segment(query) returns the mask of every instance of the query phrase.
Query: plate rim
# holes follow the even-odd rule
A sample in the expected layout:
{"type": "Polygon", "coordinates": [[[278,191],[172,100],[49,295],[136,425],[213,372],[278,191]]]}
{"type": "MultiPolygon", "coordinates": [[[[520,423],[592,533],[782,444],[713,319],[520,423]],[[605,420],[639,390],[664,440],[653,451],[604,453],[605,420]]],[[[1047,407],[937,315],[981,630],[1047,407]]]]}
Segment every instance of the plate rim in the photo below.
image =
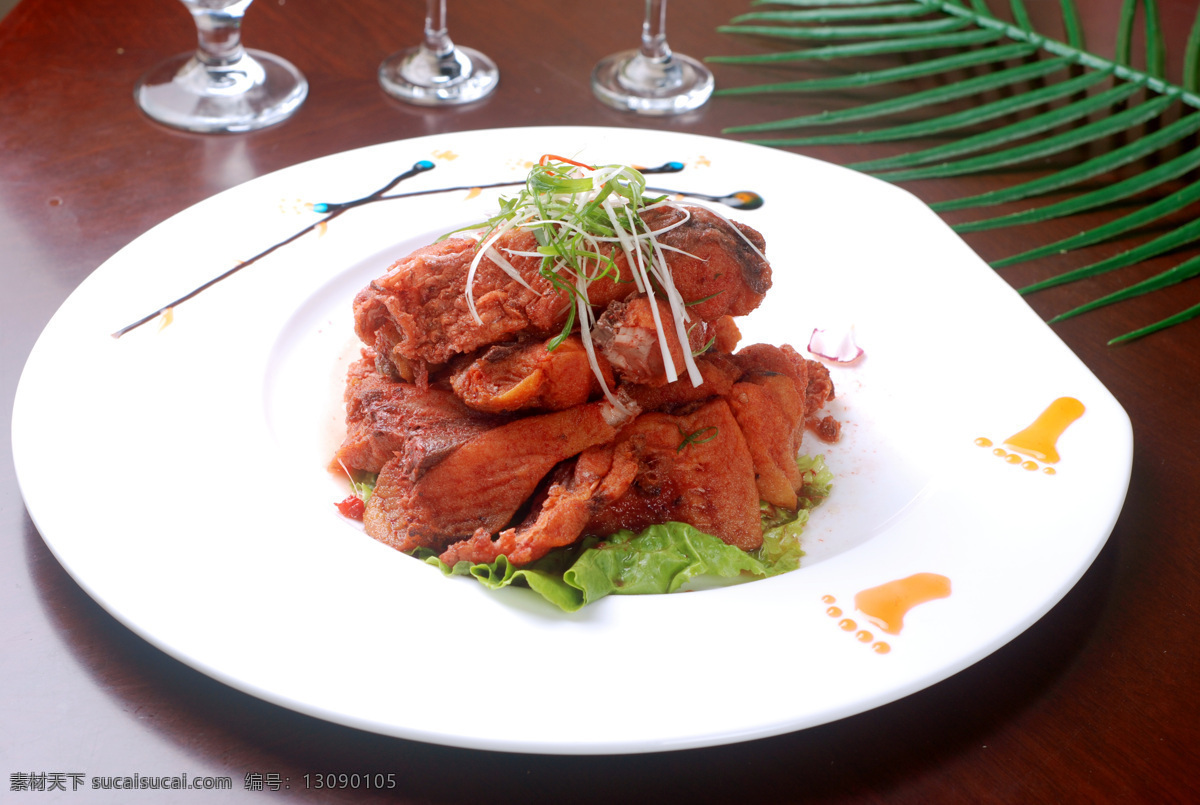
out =
{"type": "MultiPolygon", "coordinates": [[[[648,745],[634,741],[601,741],[594,745],[582,743],[562,745],[538,741],[506,744],[467,735],[427,734],[402,729],[386,730],[305,702],[296,701],[271,690],[247,685],[247,681],[164,644],[158,634],[98,594],[85,577],[78,576],[71,560],[60,552],[61,543],[43,529],[37,510],[29,505],[27,439],[18,433],[21,420],[30,416],[27,412],[32,403],[27,374],[43,348],[43,337],[61,325],[60,315],[79,295],[89,293],[92,285],[103,283],[139,241],[216,198],[235,196],[250,184],[259,186],[286,173],[313,169],[321,163],[332,164],[351,155],[410,144],[502,134],[555,132],[565,136],[599,132],[614,136],[662,136],[716,143],[728,149],[754,148],[785,159],[796,158],[850,172],[805,156],[709,136],[608,127],[536,126],[477,130],[430,135],[374,145],[331,154],[268,173],[217,194],[166,219],[118,251],[74,289],[43,330],[28,357],[17,386],[12,419],[13,453],[17,479],[27,511],[52,554],[87,594],[126,627],[172,657],[229,686],[278,705],[322,719],[369,731],[433,743],[479,749],[550,754],[624,754],[718,745],[776,735],[807,728],[780,723],[749,735],[698,736],[693,740],[682,739],[669,745],[648,745]]],[[[816,723],[827,723],[898,699],[950,677],[1004,646],[1048,611],[1077,583],[1102,549],[1119,516],[1132,470],[1133,430],[1127,414],[1110,393],[1110,400],[1123,417],[1123,433],[1114,434],[1122,441],[1118,451],[1129,459],[1123,462],[1123,477],[1116,483],[1123,491],[1090,555],[1079,562],[1078,571],[1055,596],[1046,597],[1039,612],[1022,625],[1016,623],[1011,634],[995,636],[990,647],[973,657],[959,657],[960,663],[946,673],[915,685],[885,700],[816,723]]],[[[875,182],[924,206],[911,192],[871,179],[875,182]]],[[[1103,386],[1081,361],[1078,366],[1103,390],[1103,386]]],[[[1062,345],[1056,334],[1043,324],[1044,332],[1062,345]]]]}

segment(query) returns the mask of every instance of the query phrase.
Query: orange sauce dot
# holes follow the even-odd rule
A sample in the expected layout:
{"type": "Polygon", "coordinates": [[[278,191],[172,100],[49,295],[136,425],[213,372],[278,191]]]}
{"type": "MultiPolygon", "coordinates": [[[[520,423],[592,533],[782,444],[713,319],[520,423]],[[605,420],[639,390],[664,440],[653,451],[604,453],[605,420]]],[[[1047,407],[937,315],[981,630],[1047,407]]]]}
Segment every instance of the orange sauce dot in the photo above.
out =
{"type": "Polygon", "coordinates": [[[993,444],[991,440],[985,437],[978,437],[974,442],[977,446],[984,447],[988,447],[993,444]]]}
{"type": "Polygon", "coordinates": [[[872,645],[872,649],[878,654],[884,654],[889,653],[891,649],[890,645],[884,642],[877,642],[872,645]]]}
{"type": "Polygon", "coordinates": [[[1060,459],[1057,450],[1057,440],[1069,425],[1083,415],[1085,408],[1079,400],[1064,396],[1052,402],[1032,424],[1020,432],[1005,440],[1004,444],[1014,450],[1032,458],[1049,463],[1055,463],[1060,459]]]}
{"type": "Polygon", "coordinates": [[[830,606],[825,612],[831,617],[838,617],[842,615],[842,610],[835,606],[830,606]]]}
{"type": "Polygon", "coordinates": [[[827,594],[822,597],[821,601],[827,604],[831,604],[835,603],[836,599],[833,595],[829,595],[827,594]]]}
{"type": "Polygon", "coordinates": [[[861,591],[855,595],[855,606],[866,615],[869,621],[889,634],[898,634],[902,629],[904,616],[915,606],[933,600],[948,597],[951,592],[950,580],[942,575],[930,573],[918,573],[911,576],[861,591]]]}
{"type": "Polygon", "coordinates": [[[860,642],[867,643],[873,641],[873,634],[865,630],[861,630],[856,633],[856,637],[860,642]]]}
{"type": "Polygon", "coordinates": [[[1056,475],[1056,470],[1052,467],[1047,467],[1043,469],[1044,474],[1051,475],[1056,475]]]}
{"type": "Polygon", "coordinates": [[[856,629],[857,625],[854,620],[848,619],[844,619],[839,622],[839,627],[846,631],[852,631],[856,629]]]}
{"type": "Polygon", "coordinates": [[[1007,455],[1006,451],[1000,448],[995,448],[992,452],[995,456],[1002,457],[1007,455]]]}
{"type": "Polygon", "coordinates": [[[1036,462],[1032,461],[1026,461],[1021,464],[1022,468],[1028,471],[1033,471],[1038,470],[1039,466],[1036,462]]]}
{"type": "Polygon", "coordinates": [[[1012,464],[1019,464],[1021,461],[1021,457],[1015,454],[1010,454],[1005,457],[1005,462],[1012,464]]]}

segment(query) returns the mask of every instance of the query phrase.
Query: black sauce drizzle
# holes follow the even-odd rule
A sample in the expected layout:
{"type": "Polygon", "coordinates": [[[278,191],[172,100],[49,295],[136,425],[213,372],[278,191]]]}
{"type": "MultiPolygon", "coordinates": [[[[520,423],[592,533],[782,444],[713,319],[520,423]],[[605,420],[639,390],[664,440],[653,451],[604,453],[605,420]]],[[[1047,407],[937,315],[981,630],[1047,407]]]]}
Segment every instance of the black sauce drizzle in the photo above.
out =
{"type": "MultiPolygon", "coordinates": [[[[388,195],[388,192],[404,181],[436,167],[432,161],[421,160],[378,190],[362,198],[346,202],[312,204],[314,212],[325,213],[321,219],[237,265],[164,306],[113,333],[112,338],[119,338],[175,308],[223,280],[246,268],[350,210],[371,203],[451,192],[514,186],[525,184],[524,180],[441,188],[388,195]]],[[[716,196],[657,188],[646,188],[656,192],[701,199],[724,204],[736,209],[753,210],[763,206],[763,197],[752,191],[740,191],[722,196],[716,196]]],[[[679,173],[686,167],[682,162],[671,161],[657,167],[639,169],[642,174],[679,173]]]]}
{"type": "Polygon", "coordinates": [[[246,268],[281,248],[297,240],[308,233],[356,206],[382,199],[387,192],[407,179],[433,169],[436,165],[426,159],[416,163],[407,171],[396,177],[383,187],[362,199],[332,208],[321,219],[228,270],[168,304],[113,333],[113,338],[118,338],[143,325],[181,304],[195,297],[212,286],[246,268]]]}

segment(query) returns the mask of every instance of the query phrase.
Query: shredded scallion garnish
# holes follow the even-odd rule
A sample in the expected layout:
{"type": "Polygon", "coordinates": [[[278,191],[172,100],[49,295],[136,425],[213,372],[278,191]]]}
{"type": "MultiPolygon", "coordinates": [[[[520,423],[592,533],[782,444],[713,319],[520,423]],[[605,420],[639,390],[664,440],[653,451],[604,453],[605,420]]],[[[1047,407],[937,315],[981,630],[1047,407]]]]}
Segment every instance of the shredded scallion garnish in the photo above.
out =
{"type": "Polygon", "coordinates": [[[691,434],[685,432],[682,427],[677,425],[681,436],[681,441],[676,452],[681,452],[690,445],[704,444],[713,440],[719,435],[719,430],[717,426],[709,426],[699,429],[691,434]]]}
{"type": "Polygon", "coordinates": [[[656,236],[686,223],[691,215],[664,196],[646,198],[646,179],[636,168],[623,165],[590,166],[564,157],[546,154],[529,172],[524,189],[514,198],[501,198],[498,212],[487,220],[449,234],[471,230],[479,245],[468,272],[465,294],[468,310],[476,324],[483,324],[474,304],[473,286],[478,268],[485,256],[526,288],[532,288],[505,256],[541,258],[540,274],[572,301],[561,333],[548,344],[552,350],[578,326],[589,362],[608,400],[622,408],[608,387],[597,361],[590,331],[597,318],[588,297],[588,285],[604,278],[617,279],[616,250],[625,255],[637,290],[649,297],[667,380],[674,381],[680,376],[669,349],[667,330],[672,326],[683,348],[685,371],[695,387],[704,383],[688,344],[688,307],[675,287],[665,253],[682,251],[662,244],[656,236]],[[640,215],[659,206],[674,206],[686,212],[682,220],[658,230],[651,230],[640,215]],[[516,229],[531,231],[537,243],[536,251],[510,251],[494,246],[504,234],[516,229]],[[664,322],[655,300],[656,294],[667,301],[673,322],[664,322]]]}

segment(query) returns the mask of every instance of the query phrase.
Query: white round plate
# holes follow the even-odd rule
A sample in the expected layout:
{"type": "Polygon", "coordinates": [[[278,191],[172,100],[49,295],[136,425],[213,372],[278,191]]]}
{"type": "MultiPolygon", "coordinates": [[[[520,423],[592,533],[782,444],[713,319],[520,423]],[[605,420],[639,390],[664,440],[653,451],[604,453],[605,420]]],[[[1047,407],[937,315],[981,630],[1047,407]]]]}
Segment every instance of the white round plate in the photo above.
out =
{"type": "Polygon", "coordinates": [[[28,359],[15,402],[12,445],[25,504],[52,552],[84,589],[120,621],[168,654],[238,689],[294,710],[377,733],[448,745],[536,753],[633,753],[722,744],[803,729],[876,707],[938,682],[993,652],[1031,625],[1064,595],[1092,562],[1114,525],[1128,485],[1132,450],[1131,423],[1115,399],[1009,287],[924,205],[899,189],[848,170],[792,154],[719,139],[643,130],[562,127],[463,132],[394,142],[322,158],[255,179],[198,204],[145,233],[91,274],[54,315],[28,359]],[[347,486],[325,468],[339,437],[343,372],[356,353],[351,298],[392,260],[450,230],[489,216],[502,190],[461,190],[361,205],[329,219],[310,205],[363,199],[423,159],[437,166],[399,184],[394,193],[520,180],[544,152],[596,163],[685,164],[683,172],[651,177],[651,186],[710,195],[756,190],[766,203],[752,212],[713,205],[764,233],[776,283],[762,307],[743,322],[744,341],[806,346],[813,328],[853,328],[866,357],[834,372],[844,439],[831,447],[806,436],[806,451],[823,452],[837,479],[832,496],[811,518],[801,570],[768,580],[668,596],[612,596],[568,615],[521,588],[490,592],[469,578],[451,577],[371,540],[335,512],[347,486]],[[976,439],[1002,444],[1062,397],[1078,399],[1087,410],[1057,436],[1055,475],[1005,462],[976,439]],[[856,593],[919,573],[946,577],[951,595],[912,607],[897,634],[885,634],[854,606],[856,593]],[[315,223],[321,225],[119,339],[111,334],[315,223]]]}

